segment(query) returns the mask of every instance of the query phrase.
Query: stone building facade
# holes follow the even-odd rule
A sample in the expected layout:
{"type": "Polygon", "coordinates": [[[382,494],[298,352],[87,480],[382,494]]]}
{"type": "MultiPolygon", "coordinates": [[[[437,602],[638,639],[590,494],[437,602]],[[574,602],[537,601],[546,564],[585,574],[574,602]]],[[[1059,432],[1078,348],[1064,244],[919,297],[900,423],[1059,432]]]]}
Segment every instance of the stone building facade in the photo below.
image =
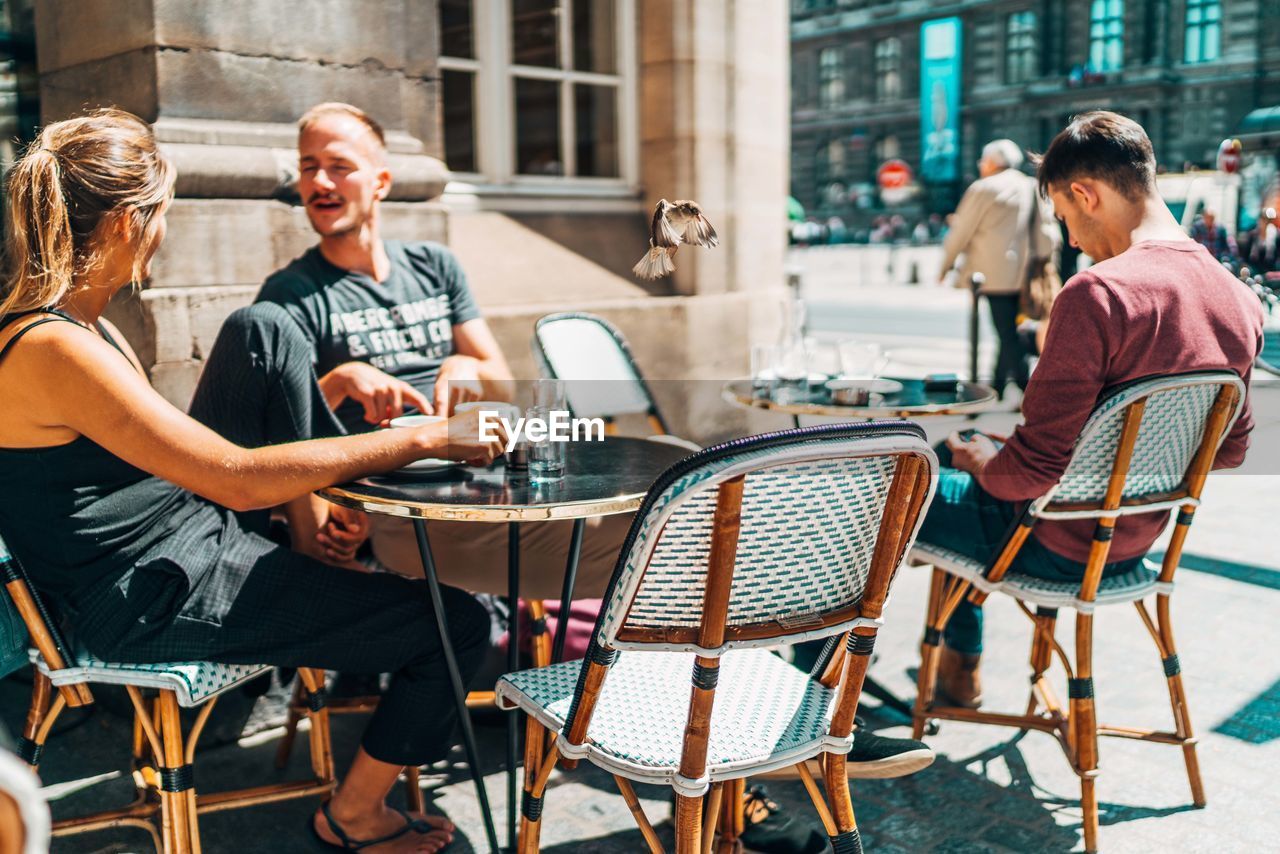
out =
{"type": "MultiPolygon", "coordinates": [[[[647,374],[657,379],[722,378],[744,370],[751,329],[770,322],[766,308],[783,288],[788,147],[788,9],[774,0],[124,0],[6,0],[33,9],[41,118],[47,123],[93,105],[118,105],[149,120],[179,169],[177,195],[150,283],[114,306],[114,315],[143,358],[155,385],[172,401],[184,406],[224,315],[251,300],[264,277],[316,242],[291,187],[296,169],[294,121],[312,103],[338,99],[361,106],[386,126],[394,183],[384,219],[388,237],[440,240],[452,245],[518,376],[534,376],[528,341],[535,318],[552,310],[595,310],[621,325],[647,374]],[[699,199],[722,237],[716,251],[680,253],[675,276],[650,287],[636,282],[629,269],[647,246],[647,212],[659,197],[699,199]]],[[[673,423],[704,437],[734,429],[724,413],[676,395],[667,401],[673,423]]]]}
{"type": "Polygon", "coordinates": [[[792,0],[792,192],[810,211],[864,219],[882,213],[871,187],[879,164],[898,156],[918,171],[922,149],[920,103],[921,27],[924,22],[956,16],[961,24],[959,179],[926,189],[908,212],[949,211],[962,188],[976,176],[976,161],[984,142],[1006,136],[1028,149],[1042,149],[1071,115],[1091,109],[1110,108],[1131,115],[1149,130],[1162,168],[1178,172],[1187,164],[1211,168],[1219,141],[1240,131],[1242,121],[1252,110],[1280,103],[1280,4],[1272,0],[816,0],[792,0]],[[859,211],[849,191],[869,193],[872,206],[859,211]]]}

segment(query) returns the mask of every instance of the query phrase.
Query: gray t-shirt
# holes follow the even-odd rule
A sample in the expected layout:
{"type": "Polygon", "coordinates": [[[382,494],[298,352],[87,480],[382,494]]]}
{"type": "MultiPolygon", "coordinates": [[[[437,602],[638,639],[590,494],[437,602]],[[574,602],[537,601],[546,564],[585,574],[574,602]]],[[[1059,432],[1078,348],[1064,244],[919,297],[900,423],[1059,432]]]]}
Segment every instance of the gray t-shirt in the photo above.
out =
{"type": "MultiPolygon", "coordinates": [[[[385,241],[384,246],[391,263],[390,275],[381,283],[364,274],[344,270],[327,261],[316,246],[267,279],[256,300],[282,305],[314,341],[315,370],[320,377],[347,361],[362,361],[404,381],[430,397],[441,363],[454,352],[452,327],[480,316],[457,258],[445,247],[437,243],[385,241]]],[[[347,398],[338,407],[336,415],[349,432],[363,432],[374,428],[364,420],[362,406],[347,398]]]]}

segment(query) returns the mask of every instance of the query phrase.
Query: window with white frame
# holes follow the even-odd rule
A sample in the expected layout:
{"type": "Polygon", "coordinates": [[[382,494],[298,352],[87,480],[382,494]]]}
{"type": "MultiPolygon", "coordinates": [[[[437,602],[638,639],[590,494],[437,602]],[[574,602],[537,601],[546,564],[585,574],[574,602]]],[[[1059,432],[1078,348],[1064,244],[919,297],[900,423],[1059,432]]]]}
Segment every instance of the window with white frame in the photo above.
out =
{"type": "Polygon", "coordinates": [[[1187,0],[1185,38],[1184,61],[1188,63],[1206,62],[1216,60],[1220,57],[1222,4],[1219,0],[1187,0]]]}
{"type": "Polygon", "coordinates": [[[819,100],[819,107],[826,109],[837,107],[844,102],[843,50],[839,47],[828,47],[822,49],[819,54],[819,73],[820,77],[819,100]]]}
{"type": "Polygon", "coordinates": [[[1090,51],[1089,64],[1092,70],[1099,72],[1118,70],[1123,66],[1124,32],[1124,0],[1093,0],[1090,9],[1090,51]]]}
{"type": "Polygon", "coordinates": [[[1006,41],[1006,83],[1012,84],[1025,82],[1034,79],[1037,75],[1036,12],[1028,10],[1011,13],[1007,18],[1006,41]]]}
{"type": "Polygon", "coordinates": [[[448,168],[479,183],[510,184],[547,182],[621,186],[635,182],[635,119],[634,28],[625,24],[634,18],[634,0],[439,0],[441,51],[440,62],[444,156],[448,168]]]}
{"type": "Polygon", "coordinates": [[[875,94],[877,101],[895,100],[901,97],[901,42],[896,36],[876,41],[874,52],[875,94]]]}

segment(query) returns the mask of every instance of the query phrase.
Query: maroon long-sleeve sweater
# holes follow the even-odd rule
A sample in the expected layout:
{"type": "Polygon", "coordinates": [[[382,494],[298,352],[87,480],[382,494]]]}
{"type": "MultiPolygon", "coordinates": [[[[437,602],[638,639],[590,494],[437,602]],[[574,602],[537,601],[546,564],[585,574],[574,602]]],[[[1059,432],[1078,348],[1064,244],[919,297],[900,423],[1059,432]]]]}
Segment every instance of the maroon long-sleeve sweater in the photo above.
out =
{"type": "MultiPolygon", "coordinates": [[[[1069,461],[1072,445],[1104,389],[1139,378],[1212,369],[1231,369],[1247,382],[1262,339],[1262,311],[1256,297],[1192,240],[1142,241],[1121,254],[1081,272],[1067,282],[1054,305],[1045,348],[1023,400],[1024,422],[978,477],[981,486],[996,497],[1012,501],[1038,497],[1059,480],[1069,461]]],[[[1122,517],[1118,522],[1108,560],[1124,560],[1144,554],[1168,523],[1168,512],[1122,517]]],[[[1093,519],[1038,523],[1033,534],[1048,549],[1079,562],[1086,562],[1095,525],[1093,519]]],[[[1243,461],[1253,420],[1247,397],[1243,410],[1215,458],[1214,468],[1235,468],[1243,461]]]]}

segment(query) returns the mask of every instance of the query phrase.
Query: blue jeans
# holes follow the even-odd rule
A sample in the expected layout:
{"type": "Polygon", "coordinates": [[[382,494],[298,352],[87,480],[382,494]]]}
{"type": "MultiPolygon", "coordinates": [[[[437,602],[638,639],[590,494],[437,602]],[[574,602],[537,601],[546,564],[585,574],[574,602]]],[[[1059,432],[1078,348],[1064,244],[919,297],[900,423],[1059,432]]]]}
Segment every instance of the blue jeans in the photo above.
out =
{"type": "MultiPolygon", "coordinates": [[[[970,474],[947,466],[939,469],[939,483],[936,495],[927,512],[918,537],[920,541],[953,550],[986,564],[992,560],[1000,548],[1010,527],[1016,519],[1020,508],[1012,502],[1002,501],[985,492],[970,474]]],[[[1032,576],[1054,580],[1081,581],[1087,566],[1053,552],[1041,545],[1032,533],[1024,543],[1009,570],[1032,576]]],[[[982,650],[983,615],[981,606],[974,605],[965,598],[958,605],[944,631],[944,638],[948,647],[962,654],[979,654],[982,650]]],[[[1103,575],[1121,574],[1134,569],[1143,559],[1139,557],[1125,561],[1106,564],[1103,575]]],[[[940,462],[950,463],[950,455],[945,446],[938,448],[940,462]]]]}

